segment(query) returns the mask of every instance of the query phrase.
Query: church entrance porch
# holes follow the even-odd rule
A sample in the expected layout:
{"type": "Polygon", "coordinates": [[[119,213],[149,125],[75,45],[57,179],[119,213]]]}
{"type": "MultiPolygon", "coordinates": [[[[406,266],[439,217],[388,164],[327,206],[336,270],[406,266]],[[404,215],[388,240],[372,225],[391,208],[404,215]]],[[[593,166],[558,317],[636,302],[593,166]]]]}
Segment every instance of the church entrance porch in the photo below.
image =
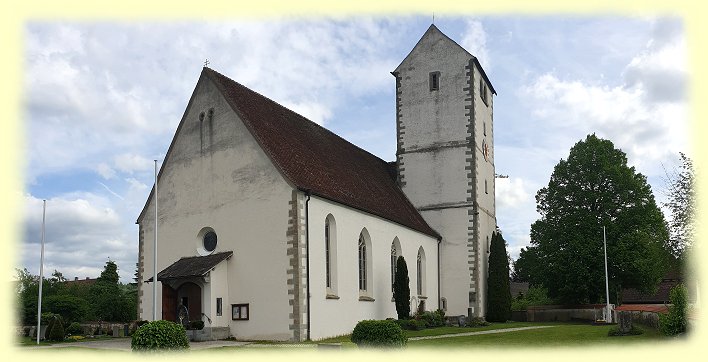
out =
{"type": "Polygon", "coordinates": [[[202,320],[202,288],[194,282],[187,281],[180,283],[171,282],[163,282],[162,291],[162,319],[171,321],[183,324],[187,329],[189,326],[188,322],[202,320]]]}
{"type": "MultiPolygon", "coordinates": [[[[232,250],[203,256],[182,257],[157,274],[157,280],[161,282],[162,309],[161,314],[162,319],[183,324],[187,329],[192,321],[203,321],[205,327],[201,330],[188,331],[188,335],[195,340],[205,340],[222,339],[230,337],[230,319],[224,312],[224,307],[228,302],[228,266],[227,261],[233,254],[232,250]]],[[[146,282],[153,282],[151,278],[146,282]]]]}

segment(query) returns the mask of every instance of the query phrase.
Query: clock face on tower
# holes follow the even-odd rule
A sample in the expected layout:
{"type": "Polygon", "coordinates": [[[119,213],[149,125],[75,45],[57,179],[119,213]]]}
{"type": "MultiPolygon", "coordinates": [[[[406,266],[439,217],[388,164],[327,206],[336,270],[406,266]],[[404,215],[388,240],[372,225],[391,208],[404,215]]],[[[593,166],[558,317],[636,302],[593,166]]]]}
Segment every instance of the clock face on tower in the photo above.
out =
{"type": "Polygon", "coordinates": [[[489,161],[489,149],[485,139],[484,141],[483,139],[482,147],[482,151],[484,158],[485,161],[489,161]]]}

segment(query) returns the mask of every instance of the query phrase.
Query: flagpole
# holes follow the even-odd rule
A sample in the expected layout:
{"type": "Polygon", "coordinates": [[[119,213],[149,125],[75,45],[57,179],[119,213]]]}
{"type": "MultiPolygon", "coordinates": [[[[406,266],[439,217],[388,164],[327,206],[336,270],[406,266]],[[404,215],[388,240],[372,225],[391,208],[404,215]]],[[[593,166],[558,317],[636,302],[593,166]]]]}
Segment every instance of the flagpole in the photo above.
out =
{"type": "Polygon", "coordinates": [[[604,247],[605,269],[605,274],[606,296],[606,308],[607,312],[606,317],[606,323],[611,323],[612,319],[609,300],[608,274],[607,259],[607,254],[606,235],[605,226],[603,226],[603,237],[604,247]]]}
{"type": "Polygon", "coordinates": [[[158,223],[158,212],[157,189],[157,160],[154,160],[154,195],[155,215],[154,238],[154,247],[153,254],[154,258],[153,263],[153,321],[157,320],[157,305],[156,301],[157,297],[157,245],[158,223]]]}
{"type": "Polygon", "coordinates": [[[36,343],[39,344],[40,338],[41,316],[42,295],[43,275],[44,244],[45,234],[45,224],[46,204],[46,200],[43,200],[43,215],[41,233],[41,243],[40,266],[39,284],[38,301],[37,323],[36,336],[36,343]]]}

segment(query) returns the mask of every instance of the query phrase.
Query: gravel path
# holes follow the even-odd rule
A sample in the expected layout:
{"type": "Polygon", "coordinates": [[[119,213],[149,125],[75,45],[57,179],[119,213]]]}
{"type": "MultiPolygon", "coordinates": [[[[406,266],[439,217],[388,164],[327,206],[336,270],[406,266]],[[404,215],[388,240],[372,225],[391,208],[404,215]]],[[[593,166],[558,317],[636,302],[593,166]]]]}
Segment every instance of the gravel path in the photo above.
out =
{"type": "Polygon", "coordinates": [[[434,336],[412,337],[408,340],[424,340],[431,339],[448,338],[455,337],[476,335],[489,334],[501,333],[525,330],[545,328],[555,327],[553,326],[531,326],[527,327],[509,328],[491,330],[453,334],[438,335],[434,336]]]}

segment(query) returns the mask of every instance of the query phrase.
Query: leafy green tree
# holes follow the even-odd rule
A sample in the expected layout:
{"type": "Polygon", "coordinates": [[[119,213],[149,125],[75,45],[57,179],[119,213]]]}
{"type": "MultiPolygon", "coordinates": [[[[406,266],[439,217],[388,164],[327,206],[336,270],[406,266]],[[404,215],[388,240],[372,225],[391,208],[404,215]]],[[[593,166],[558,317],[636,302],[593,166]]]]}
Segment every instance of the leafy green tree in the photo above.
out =
{"type": "Polygon", "coordinates": [[[663,215],[656,205],[651,189],[645,178],[632,167],[628,167],[625,153],[615,148],[611,141],[598,138],[593,134],[573,145],[567,160],[561,160],[555,167],[548,185],[536,194],[537,210],[542,217],[531,225],[531,245],[516,264],[532,266],[529,271],[530,283],[547,287],[550,297],[567,304],[605,302],[605,286],[603,240],[603,226],[606,226],[609,279],[611,296],[615,296],[623,287],[634,287],[646,292],[652,292],[668,268],[668,254],[663,245],[669,235],[663,215]]]}
{"type": "Polygon", "coordinates": [[[96,318],[106,321],[125,322],[130,320],[135,314],[131,312],[133,309],[128,298],[127,298],[119,283],[118,270],[117,266],[114,262],[109,260],[106,264],[102,272],[90,289],[91,298],[90,302],[92,306],[93,312],[96,318]]]}
{"type": "Polygon", "coordinates": [[[399,320],[410,318],[410,289],[407,265],[403,256],[398,256],[396,263],[396,269],[394,277],[394,283],[393,287],[394,291],[394,297],[397,314],[399,320]]]}
{"type": "Polygon", "coordinates": [[[46,297],[43,301],[43,311],[46,307],[46,311],[61,315],[65,324],[70,324],[73,322],[81,322],[86,321],[89,317],[90,305],[85,299],[69,295],[61,294],[59,295],[54,295],[46,297]]]}
{"type": "Polygon", "coordinates": [[[671,289],[669,296],[671,305],[668,308],[669,310],[667,314],[659,314],[659,330],[665,335],[678,335],[686,332],[688,323],[687,312],[687,289],[681,284],[680,284],[671,289]]]}
{"type": "Polygon", "coordinates": [[[490,246],[488,278],[487,289],[487,309],[486,320],[494,322],[505,322],[511,319],[511,303],[510,284],[508,255],[506,249],[506,243],[501,233],[498,231],[493,233],[490,246]]]}
{"type": "Polygon", "coordinates": [[[669,222],[669,228],[670,236],[667,245],[672,254],[676,257],[680,259],[684,257],[684,251],[689,250],[693,244],[695,232],[695,225],[694,221],[695,209],[694,170],[692,160],[682,153],[680,153],[681,163],[680,171],[671,173],[667,172],[667,188],[666,193],[669,200],[662,204],[669,209],[671,213],[671,219],[669,222]]]}

